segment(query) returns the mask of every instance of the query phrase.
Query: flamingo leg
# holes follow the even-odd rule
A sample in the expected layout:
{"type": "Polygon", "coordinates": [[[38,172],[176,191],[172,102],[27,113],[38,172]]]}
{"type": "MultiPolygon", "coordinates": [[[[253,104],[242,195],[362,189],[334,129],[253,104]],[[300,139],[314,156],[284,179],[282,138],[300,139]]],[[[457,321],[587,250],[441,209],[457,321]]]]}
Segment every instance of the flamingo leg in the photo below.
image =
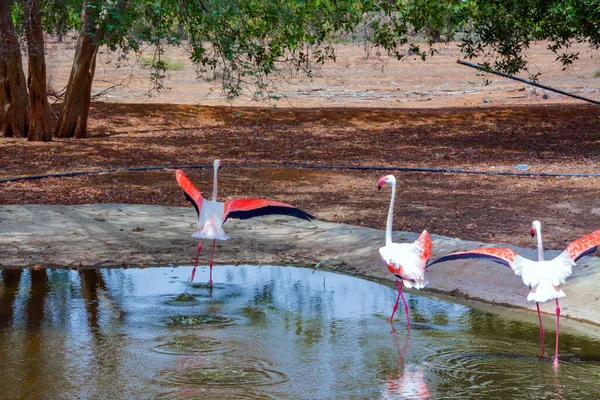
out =
{"type": "Polygon", "coordinates": [[[555,354],[553,362],[554,366],[557,367],[558,365],[558,356],[559,336],[559,330],[560,310],[558,298],[556,298],[556,341],[555,354]]]}
{"type": "Polygon", "coordinates": [[[201,238],[198,245],[197,254],[195,260],[194,266],[192,271],[191,276],[190,282],[193,282],[195,276],[198,260],[199,255],[202,248],[202,240],[201,238]]]}
{"type": "Polygon", "coordinates": [[[401,295],[404,305],[405,312],[407,323],[407,328],[409,331],[411,327],[409,315],[409,309],[406,301],[404,297],[402,285],[397,279],[396,284],[399,289],[400,297],[401,295]]]}
{"type": "Polygon", "coordinates": [[[209,268],[210,268],[209,283],[209,287],[212,287],[213,285],[212,275],[213,263],[214,254],[216,243],[216,238],[213,242],[210,261],[209,268]]]}
{"type": "Polygon", "coordinates": [[[539,320],[540,328],[541,346],[542,350],[541,351],[542,357],[544,357],[545,349],[544,339],[545,335],[542,323],[542,320],[540,311],[539,302],[536,302],[537,311],[539,320]]]}
{"type": "Polygon", "coordinates": [[[398,306],[400,297],[401,289],[400,285],[399,287],[398,284],[398,280],[396,280],[396,284],[399,289],[397,298],[395,303],[393,307],[393,311],[390,318],[390,323],[393,323],[393,318],[398,306]]]}

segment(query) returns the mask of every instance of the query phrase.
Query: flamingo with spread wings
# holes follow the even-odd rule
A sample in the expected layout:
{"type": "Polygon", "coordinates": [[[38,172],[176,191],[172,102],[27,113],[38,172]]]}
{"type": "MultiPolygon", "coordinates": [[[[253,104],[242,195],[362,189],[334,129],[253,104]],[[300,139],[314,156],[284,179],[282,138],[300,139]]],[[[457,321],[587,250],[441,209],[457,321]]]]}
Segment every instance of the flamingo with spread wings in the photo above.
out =
{"type": "Polygon", "coordinates": [[[581,257],[593,253],[600,244],[600,230],[595,231],[570,243],[563,252],[551,260],[544,260],[543,247],[541,233],[541,225],[539,221],[533,221],[531,228],[532,237],[537,235],[538,251],[538,262],[518,255],[513,250],[506,248],[480,248],[469,251],[453,253],[442,257],[430,263],[427,267],[437,263],[451,260],[475,258],[493,261],[510,267],[516,275],[521,276],[523,281],[530,289],[527,300],[536,302],[540,326],[540,332],[542,339],[542,355],[544,351],[544,337],[539,306],[539,302],[544,302],[555,299],[556,305],[556,344],[554,360],[554,364],[558,366],[558,353],[560,313],[559,298],[565,297],[565,293],[560,287],[572,273],[572,268],[581,257]]]}
{"type": "Polygon", "coordinates": [[[216,240],[228,240],[229,236],[224,231],[222,226],[228,218],[247,219],[258,216],[273,214],[287,215],[307,220],[312,220],[313,216],[288,204],[276,201],[260,199],[236,199],[225,202],[217,202],[217,172],[222,162],[218,159],[213,162],[214,170],[214,179],[212,200],[205,200],[200,192],[182,170],[176,170],[176,180],[184,191],[186,197],[192,204],[196,210],[198,216],[197,229],[191,236],[200,239],[190,281],[194,280],[199,253],[202,248],[202,239],[212,239],[213,243],[211,252],[209,286],[212,286],[212,273],[214,253],[216,240]]]}
{"type": "Polygon", "coordinates": [[[403,285],[409,288],[413,287],[419,289],[425,287],[428,283],[424,276],[426,265],[432,251],[432,244],[430,236],[428,232],[424,230],[418,239],[411,243],[392,243],[393,212],[396,190],[396,178],[392,175],[388,175],[378,179],[378,189],[380,190],[386,184],[390,185],[392,190],[390,205],[387,220],[385,240],[387,244],[379,249],[380,254],[384,263],[390,272],[394,274],[396,278],[396,285],[398,289],[398,295],[389,322],[393,322],[393,317],[397,309],[400,297],[402,297],[407,321],[407,328],[410,329],[410,322],[408,306],[403,294],[403,285]]]}

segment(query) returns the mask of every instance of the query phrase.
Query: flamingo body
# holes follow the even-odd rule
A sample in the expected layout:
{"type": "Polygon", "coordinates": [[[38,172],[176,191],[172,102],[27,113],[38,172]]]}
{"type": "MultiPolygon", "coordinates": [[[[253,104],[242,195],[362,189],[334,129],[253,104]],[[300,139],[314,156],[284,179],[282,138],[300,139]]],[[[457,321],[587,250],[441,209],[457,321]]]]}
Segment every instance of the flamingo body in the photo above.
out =
{"type": "Polygon", "coordinates": [[[425,287],[428,283],[424,276],[425,268],[432,250],[431,240],[428,233],[425,229],[419,238],[412,243],[392,243],[379,249],[380,254],[384,263],[390,272],[403,281],[403,285],[408,288],[415,288],[420,289],[425,287]]]}
{"type": "Polygon", "coordinates": [[[202,239],[206,239],[227,240],[231,238],[227,235],[222,228],[225,203],[215,201],[205,200],[202,205],[197,223],[198,230],[192,234],[192,237],[202,239]]]}

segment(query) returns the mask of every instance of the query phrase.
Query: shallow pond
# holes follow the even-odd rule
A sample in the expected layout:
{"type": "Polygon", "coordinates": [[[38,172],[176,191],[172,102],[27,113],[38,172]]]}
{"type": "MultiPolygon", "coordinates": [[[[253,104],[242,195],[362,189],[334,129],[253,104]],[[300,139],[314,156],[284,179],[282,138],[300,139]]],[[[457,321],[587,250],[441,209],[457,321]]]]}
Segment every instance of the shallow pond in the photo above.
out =
{"type": "MultiPolygon", "coordinates": [[[[189,267],[71,271],[64,270],[2,271],[0,294],[0,389],[4,398],[218,398],[371,399],[376,398],[420,399],[480,399],[557,399],[597,398],[600,394],[600,342],[572,335],[561,335],[562,358],[559,369],[554,371],[550,358],[540,359],[537,317],[531,313],[531,323],[517,322],[455,304],[408,293],[413,329],[407,335],[402,307],[398,310],[395,335],[387,319],[397,292],[393,288],[351,277],[307,269],[264,266],[215,267],[215,286],[211,292],[204,284],[193,284],[184,296],[190,274],[189,267]]],[[[546,349],[553,352],[553,331],[547,331],[546,349]]],[[[207,269],[198,270],[197,281],[207,279],[207,269]]]]}

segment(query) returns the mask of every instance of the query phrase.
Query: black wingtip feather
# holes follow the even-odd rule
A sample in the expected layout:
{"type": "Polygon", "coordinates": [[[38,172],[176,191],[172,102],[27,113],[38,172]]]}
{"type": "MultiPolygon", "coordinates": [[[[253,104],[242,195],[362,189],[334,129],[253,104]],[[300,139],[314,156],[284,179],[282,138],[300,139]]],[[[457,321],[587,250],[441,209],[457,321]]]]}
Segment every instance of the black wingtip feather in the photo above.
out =
{"type": "Polygon", "coordinates": [[[598,246],[596,246],[594,247],[589,249],[582,253],[577,257],[574,260],[574,262],[576,262],[581,258],[587,255],[593,254],[597,249],[598,246]]]}
{"type": "Polygon", "coordinates": [[[246,211],[232,211],[228,213],[227,217],[230,218],[243,219],[247,219],[259,216],[276,214],[279,215],[286,215],[291,216],[309,221],[315,219],[315,217],[299,209],[293,207],[275,206],[267,206],[255,209],[246,211]]]}
{"type": "Polygon", "coordinates": [[[493,261],[506,266],[510,268],[510,264],[502,259],[490,255],[477,253],[460,253],[458,254],[452,254],[441,257],[429,263],[426,267],[427,269],[432,265],[442,262],[454,260],[465,259],[484,259],[488,260],[493,261]]]}
{"type": "Polygon", "coordinates": [[[199,219],[200,213],[198,207],[195,201],[184,191],[184,194],[186,198],[189,202],[191,202],[195,209],[197,213],[199,219]]]}

